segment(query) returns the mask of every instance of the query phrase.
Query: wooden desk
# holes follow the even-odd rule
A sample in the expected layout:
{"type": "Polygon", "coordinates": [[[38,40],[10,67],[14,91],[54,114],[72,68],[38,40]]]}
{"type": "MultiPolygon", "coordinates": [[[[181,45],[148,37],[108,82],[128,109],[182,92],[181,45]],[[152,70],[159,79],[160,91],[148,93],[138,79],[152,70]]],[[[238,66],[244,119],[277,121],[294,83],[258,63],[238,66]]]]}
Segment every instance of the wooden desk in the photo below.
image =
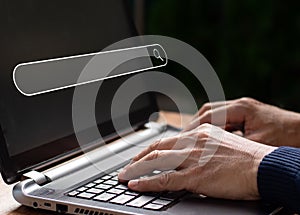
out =
{"type": "MultiPolygon", "coordinates": [[[[28,207],[22,206],[13,199],[12,192],[13,185],[7,186],[3,181],[1,177],[0,178],[0,215],[44,215],[57,214],[51,212],[40,210],[33,209],[28,207]]],[[[188,123],[192,116],[188,115],[182,115],[182,124],[181,122],[181,118],[179,114],[170,112],[161,112],[160,122],[161,121],[165,121],[174,126],[179,126],[177,127],[183,126],[188,123]]]]}

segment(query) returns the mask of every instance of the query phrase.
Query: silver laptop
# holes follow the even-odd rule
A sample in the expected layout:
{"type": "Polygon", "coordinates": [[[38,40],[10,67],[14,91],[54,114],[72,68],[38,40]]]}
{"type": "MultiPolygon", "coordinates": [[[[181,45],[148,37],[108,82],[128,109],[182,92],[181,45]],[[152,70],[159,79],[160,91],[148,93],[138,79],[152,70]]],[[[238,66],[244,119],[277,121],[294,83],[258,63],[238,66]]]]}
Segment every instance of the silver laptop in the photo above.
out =
{"type": "MultiPolygon", "coordinates": [[[[98,142],[91,136],[91,144],[86,145],[87,152],[83,155],[82,150],[85,146],[79,147],[72,124],[72,97],[74,89],[67,89],[31,97],[27,97],[18,92],[12,81],[12,73],[15,66],[20,63],[95,52],[101,50],[112,43],[136,35],[125,1],[41,1],[37,0],[27,1],[1,1],[0,15],[0,22],[2,30],[0,37],[0,126],[0,140],[1,170],[2,176],[6,183],[10,184],[18,182],[15,186],[13,192],[14,198],[22,204],[30,207],[70,214],[101,215],[124,214],[269,214],[272,210],[259,202],[230,201],[207,198],[184,191],[176,192],[146,193],[140,193],[129,190],[125,184],[119,184],[117,174],[128,163],[133,156],[162,135],[169,136],[176,135],[180,131],[175,128],[155,122],[148,123],[149,116],[158,110],[152,94],[148,93],[141,96],[135,101],[130,110],[130,120],[135,132],[126,134],[126,140],[117,136],[113,126],[110,111],[110,107],[113,96],[118,88],[130,75],[104,81],[100,89],[103,93],[96,98],[96,117],[98,128],[105,141],[98,142]]],[[[151,174],[161,174],[158,170],[151,174]]]]}

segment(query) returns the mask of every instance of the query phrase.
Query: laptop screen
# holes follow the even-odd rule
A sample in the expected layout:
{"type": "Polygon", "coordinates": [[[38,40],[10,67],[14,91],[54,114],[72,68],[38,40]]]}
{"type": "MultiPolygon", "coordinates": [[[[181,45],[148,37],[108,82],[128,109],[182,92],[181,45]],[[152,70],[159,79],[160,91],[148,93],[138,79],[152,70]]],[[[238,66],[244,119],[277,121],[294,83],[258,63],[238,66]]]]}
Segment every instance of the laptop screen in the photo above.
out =
{"type": "MultiPolygon", "coordinates": [[[[8,183],[14,182],[20,178],[21,174],[28,170],[33,169],[36,165],[48,162],[60,156],[71,154],[80,150],[75,136],[72,121],[72,100],[74,88],[71,88],[30,97],[23,96],[16,88],[13,82],[12,75],[14,67],[20,63],[98,52],[110,44],[135,35],[135,31],[128,13],[126,2],[117,0],[103,1],[94,0],[82,1],[41,1],[37,0],[17,1],[0,0],[0,24],[1,28],[0,41],[0,124],[1,128],[0,143],[2,173],[4,180],[8,183]]],[[[98,95],[95,106],[97,123],[100,133],[105,137],[111,136],[114,132],[111,120],[110,109],[112,99],[117,89],[129,76],[121,77],[104,81],[99,90],[103,93],[98,95]]],[[[148,93],[135,100],[130,110],[130,117],[132,125],[138,125],[145,122],[152,112],[156,111],[155,103],[148,93]]]]}

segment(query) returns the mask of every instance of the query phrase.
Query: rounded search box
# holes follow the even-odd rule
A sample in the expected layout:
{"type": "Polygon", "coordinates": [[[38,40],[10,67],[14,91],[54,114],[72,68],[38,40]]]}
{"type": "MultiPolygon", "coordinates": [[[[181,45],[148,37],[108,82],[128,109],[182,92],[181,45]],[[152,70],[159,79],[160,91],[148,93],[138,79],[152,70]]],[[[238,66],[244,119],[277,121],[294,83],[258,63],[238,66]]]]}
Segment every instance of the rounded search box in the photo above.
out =
{"type": "Polygon", "coordinates": [[[130,74],[166,66],[168,61],[166,52],[162,46],[158,44],[153,44],[151,45],[141,46],[121,49],[88,54],[53,59],[24,63],[18,64],[13,71],[13,81],[17,89],[25,96],[32,96],[55,91],[77,86],[117,77],[130,74]],[[92,63],[91,70],[87,76],[79,79],[81,73],[88,63],[92,63]],[[152,57],[156,60],[152,61],[151,57],[152,57]]]}

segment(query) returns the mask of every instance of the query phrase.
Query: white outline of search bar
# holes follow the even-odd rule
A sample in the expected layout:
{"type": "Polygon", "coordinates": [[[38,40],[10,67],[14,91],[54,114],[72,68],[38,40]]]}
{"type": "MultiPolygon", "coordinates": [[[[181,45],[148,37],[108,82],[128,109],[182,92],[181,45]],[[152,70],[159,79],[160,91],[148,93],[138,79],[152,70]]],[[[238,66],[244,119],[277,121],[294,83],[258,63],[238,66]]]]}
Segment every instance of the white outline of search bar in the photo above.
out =
{"type": "MultiPolygon", "coordinates": [[[[162,67],[167,65],[168,60],[166,52],[162,46],[158,44],[151,44],[153,45],[149,45],[127,48],[100,52],[80,55],[50,59],[25,63],[21,63],[16,66],[13,71],[13,81],[16,87],[20,93],[26,96],[33,96],[60,90],[72,87],[74,87],[91,83],[103,80],[114,78],[125,75],[131,74],[148,70],[162,67]],[[152,55],[153,56],[161,61],[158,62],[164,62],[164,64],[148,67],[145,68],[119,74],[105,77],[91,80],[77,83],[78,79],[75,83],[71,83],[64,86],[56,87],[54,87],[50,89],[39,91],[37,88],[37,92],[32,93],[28,93],[24,92],[18,84],[16,78],[17,74],[15,73],[21,72],[23,72],[19,69],[25,66],[25,67],[31,65],[37,65],[43,63],[52,62],[56,62],[64,60],[74,59],[91,56],[91,57],[104,55],[107,54],[113,53],[124,52],[128,54],[127,52],[133,50],[135,51],[139,49],[146,49],[147,51],[148,55],[142,56],[139,57],[145,57],[149,56],[149,59],[152,55]],[[164,53],[165,54],[161,55],[160,53],[158,58],[154,53],[154,52],[158,52],[157,47],[159,47],[164,53]],[[154,47],[152,52],[148,52],[149,51],[147,50],[152,47],[154,47]],[[165,57],[163,61],[162,56],[165,57]]],[[[121,63],[119,65],[123,63],[121,61],[121,63]]]]}

